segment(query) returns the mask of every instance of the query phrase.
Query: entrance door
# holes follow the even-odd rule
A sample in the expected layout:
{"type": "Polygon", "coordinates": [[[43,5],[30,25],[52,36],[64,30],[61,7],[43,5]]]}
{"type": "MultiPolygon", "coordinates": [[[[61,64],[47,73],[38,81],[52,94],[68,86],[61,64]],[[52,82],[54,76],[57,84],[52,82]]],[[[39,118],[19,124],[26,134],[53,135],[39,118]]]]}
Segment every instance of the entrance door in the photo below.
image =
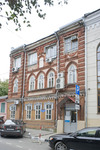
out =
{"type": "Polygon", "coordinates": [[[75,132],[77,129],[77,125],[76,112],[74,109],[73,111],[71,110],[72,111],[65,110],[65,114],[64,127],[64,132],[68,133],[75,132]]]}

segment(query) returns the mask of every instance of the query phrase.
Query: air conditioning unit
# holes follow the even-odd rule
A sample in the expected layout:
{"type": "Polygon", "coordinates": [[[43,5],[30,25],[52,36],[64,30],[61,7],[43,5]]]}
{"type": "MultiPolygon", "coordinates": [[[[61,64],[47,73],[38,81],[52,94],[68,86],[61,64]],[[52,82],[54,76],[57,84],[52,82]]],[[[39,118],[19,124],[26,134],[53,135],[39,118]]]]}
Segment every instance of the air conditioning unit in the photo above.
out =
{"type": "Polygon", "coordinates": [[[48,58],[47,61],[49,63],[53,61],[53,59],[52,58],[48,58]]]}
{"type": "Polygon", "coordinates": [[[18,72],[18,68],[17,67],[13,67],[15,68],[12,68],[12,72],[14,73],[18,72]]]}
{"type": "Polygon", "coordinates": [[[16,100],[14,102],[15,105],[19,104],[19,102],[20,101],[16,100]]]}
{"type": "Polygon", "coordinates": [[[62,72],[57,74],[57,78],[63,78],[64,77],[64,73],[62,72]]]}
{"type": "Polygon", "coordinates": [[[56,81],[56,89],[63,89],[64,87],[64,77],[62,78],[57,78],[56,81]]]}

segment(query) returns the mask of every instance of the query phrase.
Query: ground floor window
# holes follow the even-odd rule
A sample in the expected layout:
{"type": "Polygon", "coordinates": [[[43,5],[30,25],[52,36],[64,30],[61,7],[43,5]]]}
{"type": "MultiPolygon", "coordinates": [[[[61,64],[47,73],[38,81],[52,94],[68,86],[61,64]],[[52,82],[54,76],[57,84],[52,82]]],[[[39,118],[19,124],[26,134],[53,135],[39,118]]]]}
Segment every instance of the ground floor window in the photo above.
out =
{"type": "Polygon", "coordinates": [[[26,117],[26,119],[31,119],[31,106],[27,106],[26,117]]]}
{"type": "Polygon", "coordinates": [[[41,118],[40,114],[41,116],[41,105],[36,105],[35,114],[35,119],[37,120],[41,118]]]}
{"type": "Polygon", "coordinates": [[[52,105],[51,104],[47,104],[46,107],[46,120],[51,120],[52,118],[52,105]]]}
{"type": "Polygon", "coordinates": [[[5,113],[5,103],[1,103],[1,113],[5,113]]]}
{"type": "Polygon", "coordinates": [[[10,106],[10,119],[15,119],[16,106],[15,105],[11,105],[13,106],[10,106]]]}

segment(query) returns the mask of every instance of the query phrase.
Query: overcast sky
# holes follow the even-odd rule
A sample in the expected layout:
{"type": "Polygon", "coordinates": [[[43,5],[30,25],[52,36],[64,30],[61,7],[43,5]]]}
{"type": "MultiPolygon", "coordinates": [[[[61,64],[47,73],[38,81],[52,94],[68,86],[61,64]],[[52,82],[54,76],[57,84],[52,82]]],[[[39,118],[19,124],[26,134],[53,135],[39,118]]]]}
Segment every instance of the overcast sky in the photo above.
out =
{"type": "Polygon", "coordinates": [[[9,78],[9,72],[10,60],[9,55],[11,50],[11,46],[15,48],[20,46],[24,44],[29,44],[34,42],[51,34],[58,30],[61,27],[80,18],[85,14],[96,10],[100,8],[100,0],[69,0],[68,5],[51,7],[47,7],[47,5],[44,9],[44,12],[46,12],[46,16],[45,20],[39,18],[36,14],[34,15],[29,16],[31,19],[31,23],[32,27],[30,28],[25,27],[25,25],[22,25],[22,31],[17,32],[13,29],[15,29],[15,26],[11,23],[8,25],[6,25],[5,21],[6,21],[5,19],[0,17],[0,23],[2,20],[3,24],[3,28],[1,29],[0,30],[0,79],[4,80],[9,78]]]}

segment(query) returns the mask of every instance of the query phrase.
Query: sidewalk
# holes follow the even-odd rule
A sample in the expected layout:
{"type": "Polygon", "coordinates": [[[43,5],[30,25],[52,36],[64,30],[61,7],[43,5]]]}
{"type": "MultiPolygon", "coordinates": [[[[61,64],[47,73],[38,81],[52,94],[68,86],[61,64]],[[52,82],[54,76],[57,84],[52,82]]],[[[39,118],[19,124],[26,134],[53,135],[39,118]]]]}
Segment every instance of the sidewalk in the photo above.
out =
{"type": "Polygon", "coordinates": [[[42,130],[34,129],[27,128],[25,133],[24,136],[24,137],[33,139],[33,143],[37,138],[37,140],[41,139],[43,141],[48,141],[49,137],[50,136],[56,134],[55,132],[51,131],[42,130]]]}

